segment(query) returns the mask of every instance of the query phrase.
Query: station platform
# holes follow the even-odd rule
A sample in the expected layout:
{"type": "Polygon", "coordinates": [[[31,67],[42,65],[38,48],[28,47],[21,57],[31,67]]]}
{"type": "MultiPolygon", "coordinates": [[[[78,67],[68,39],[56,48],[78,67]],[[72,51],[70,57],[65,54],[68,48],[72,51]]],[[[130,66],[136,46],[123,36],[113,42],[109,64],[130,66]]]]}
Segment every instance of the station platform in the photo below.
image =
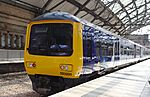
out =
{"type": "Polygon", "coordinates": [[[149,97],[150,95],[150,86],[148,82],[148,81],[150,78],[150,59],[145,61],[144,61],[131,66],[120,70],[110,74],[104,76],[93,80],[82,84],[66,90],[50,96],[48,97],[149,97]]]}
{"type": "Polygon", "coordinates": [[[24,61],[24,51],[22,50],[10,50],[4,49],[0,49],[0,65],[5,64],[18,63],[23,63],[24,61]]]}
{"type": "Polygon", "coordinates": [[[4,60],[0,60],[0,66],[2,64],[6,64],[19,63],[24,63],[24,59],[22,58],[17,58],[19,59],[16,58],[14,59],[4,60]]]}
{"type": "Polygon", "coordinates": [[[16,72],[20,72],[25,71],[24,66],[24,59],[22,58],[11,58],[4,60],[0,60],[0,74],[11,73],[16,72]]]}

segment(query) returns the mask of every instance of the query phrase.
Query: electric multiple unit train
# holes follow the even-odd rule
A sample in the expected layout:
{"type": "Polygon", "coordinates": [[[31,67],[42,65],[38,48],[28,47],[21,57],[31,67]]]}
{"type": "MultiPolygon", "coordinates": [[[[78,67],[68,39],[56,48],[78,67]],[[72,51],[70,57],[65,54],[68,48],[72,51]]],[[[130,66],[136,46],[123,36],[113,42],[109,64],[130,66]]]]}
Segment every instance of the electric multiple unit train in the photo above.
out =
{"type": "MultiPolygon", "coordinates": [[[[56,90],[60,90],[67,86],[72,80],[79,79],[83,76],[90,75],[103,69],[111,68],[117,66],[117,64],[113,65],[107,64],[107,63],[136,58],[141,58],[145,56],[150,54],[150,50],[138,44],[126,39],[112,33],[86,21],[78,18],[68,13],[64,12],[54,12],[50,13],[46,13],[34,19],[29,23],[27,28],[25,48],[24,54],[25,66],[27,72],[32,82],[33,89],[39,93],[44,94],[48,94],[52,91],[56,90]]],[[[76,83],[73,80],[72,83],[76,83]]]]}

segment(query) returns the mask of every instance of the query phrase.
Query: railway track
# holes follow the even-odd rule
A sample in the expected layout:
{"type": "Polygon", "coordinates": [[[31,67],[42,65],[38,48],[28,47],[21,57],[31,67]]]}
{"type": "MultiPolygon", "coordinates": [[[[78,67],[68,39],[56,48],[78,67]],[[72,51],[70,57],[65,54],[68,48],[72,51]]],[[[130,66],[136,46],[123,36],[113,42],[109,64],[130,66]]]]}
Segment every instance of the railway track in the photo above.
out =
{"type": "Polygon", "coordinates": [[[0,97],[40,97],[40,95],[32,90],[32,87],[31,82],[26,73],[27,72],[15,72],[17,73],[13,73],[1,74],[0,77],[0,97]]]}

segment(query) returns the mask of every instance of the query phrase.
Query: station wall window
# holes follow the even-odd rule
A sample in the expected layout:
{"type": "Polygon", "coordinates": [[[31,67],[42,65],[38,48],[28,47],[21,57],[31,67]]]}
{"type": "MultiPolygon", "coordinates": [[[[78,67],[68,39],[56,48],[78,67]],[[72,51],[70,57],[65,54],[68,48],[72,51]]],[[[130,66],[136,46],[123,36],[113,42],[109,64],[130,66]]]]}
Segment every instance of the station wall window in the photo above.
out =
{"type": "Polygon", "coordinates": [[[11,48],[11,36],[12,35],[8,34],[8,47],[11,48]]]}
{"type": "Polygon", "coordinates": [[[5,35],[6,34],[2,33],[2,38],[1,36],[2,42],[1,46],[2,44],[2,48],[6,47],[5,46],[5,35]]]}
{"type": "Polygon", "coordinates": [[[24,48],[24,42],[25,40],[23,35],[20,36],[21,40],[21,48],[24,48]]]}
{"type": "Polygon", "coordinates": [[[15,34],[14,36],[14,48],[18,47],[17,46],[17,38],[15,34]]]}
{"type": "Polygon", "coordinates": [[[2,45],[2,33],[0,31],[0,49],[2,45]]]}
{"type": "Polygon", "coordinates": [[[19,35],[19,40],[18,38],[19,44],[19,48],[21,48],[21,37],[19,35]]]}

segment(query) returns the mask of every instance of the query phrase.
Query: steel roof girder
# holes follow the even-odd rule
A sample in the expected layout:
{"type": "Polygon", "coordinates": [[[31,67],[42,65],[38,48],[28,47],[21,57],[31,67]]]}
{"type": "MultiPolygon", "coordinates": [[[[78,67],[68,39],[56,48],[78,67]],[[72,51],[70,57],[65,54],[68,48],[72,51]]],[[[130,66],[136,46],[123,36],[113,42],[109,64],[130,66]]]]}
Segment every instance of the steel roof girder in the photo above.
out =
{"type": "Polygon", "coordinates": [[[58,6],[64,3],[66,1],[64,0],[63,0],[51,8],[47,10],[48,12],[52,10],[58,6]]]}
{"type": "MultiPolygon", "coordinates": [[[[29,6],[27,6],[27,2],[26,5],[23,5],[23,3],[21,4],[14,1],[13,0],[0,0],[0,2],[6,3],[11,5],[16,6],[31,11],[31,12],[37,13],[38,12],[38,9],[41,9],[38,7],[33,6],[33,5],[29,4],[29,6]]],[[[18,1],[18,0],[15,1],[18,1]]],[[[20,0],[19,0],[20,1],[20,0]]]]}
{"type": "Polygon", "coordinates": [[[45,10],[46,12],[46,9],[48,6],[53,0],[48,0],[41,9],[41,11],[43,14],[45,10]]]}
{"type": "MultiPolygon", "coordinates": [[[[83,10],[87,12],[89,14],[91,14],[95,19],[95,17],[98,18],[103,22],[108,22],[106,20],[99,16],[89,9],[85,7],[83,10]]],[[[78,7],[78,8],[82,8],[82,5],[76,1],[72,0],[64,0],[66,1],[78,7]]],[[[109,24],[111,25],[110,22],[109,24]]]]}
{"type": "Polygon", "coordinates": [[[80,8],[76,11],[74,15],[76,16],[79,12],[83,10],[83,9],[90,1],[91,0],[85,0],[87,1],[83,4],[83,8],[80,8]]]}

